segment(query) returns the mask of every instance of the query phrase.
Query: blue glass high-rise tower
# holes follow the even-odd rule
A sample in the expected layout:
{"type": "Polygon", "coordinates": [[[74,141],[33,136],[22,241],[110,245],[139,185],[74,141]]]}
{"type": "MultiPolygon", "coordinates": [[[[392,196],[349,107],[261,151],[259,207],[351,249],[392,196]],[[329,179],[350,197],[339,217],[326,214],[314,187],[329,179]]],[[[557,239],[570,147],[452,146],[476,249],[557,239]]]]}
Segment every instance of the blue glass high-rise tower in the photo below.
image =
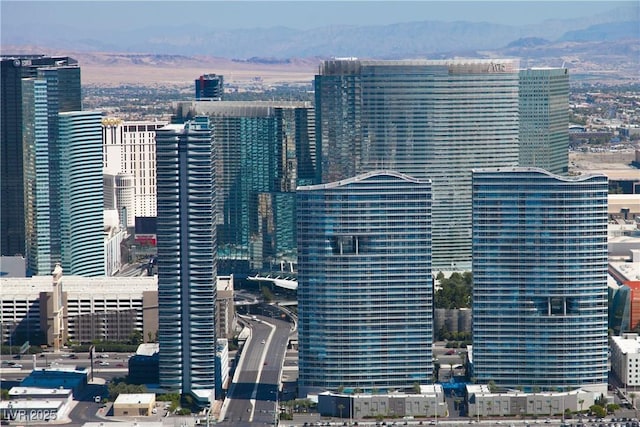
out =
{"type": "Polygon", "coordinates": [[[85,276],[104,276],[105,270],[103,181],[102,168],[102,136],[101,111],[74,111],[59,114],[59,158],[58,163],[60,172],[58,192],[60,196],[59,205],[59,230],[52,225],[52,231],[59,236],[62,267],[71,274],[85,276]]]}
{"type": "Polygon", "coordinates": [[[605,175],[588,175],[570,178],[552,174],[537,168],[476,169],[473,174],[473,374],[481,384],[492,380],[501,387],[548,390],[584,388],[606,393],[607,375],[607,203],[608,181],[605,175]]]}
{"type": "Polygon", "coordinates": [[[431,184],[429,180],[417,179],[392,171],[373,171],[341,181],[319,185],[297,187],[298,289],[299,315],[299,389],[302,394],[321,391],[359,388],[366,391],[410,388],[416,383],[432,382],[432,349],[431,206],[431,184]]]}
{"type": "Polygon", "coordinates": [[[217,268],[215,217],[214,155],[212,131],[208,117],[196,117],[183,125],[170,125],[156,130],[157,221],[159,342],[160,346],[160,385],[167,390],[193,395],[204,403],[214,398],[216,341],[215,326],[216,276],[217,268]]]}
{"type": "MultiPolygon", "coordinates": [[[[36,105],[32,102],[37,102],[39,154],[42,154],[42,141],[48,140],[46,151],[48,188],[51,209],[47,215],[55,231],[60,227],[58,218],[60,194],[57,134],[57,114],[61,112],[81,110],[81,94],[80,71],[76,60],[68,57],[53,57],[41,55],[3,55],[0,59],[1,68],[0,123],[0,254],[11,256],[22,254],[28,259],[35,259],[27,253],[34,247],[27,239],[33,239],[34,228],[40,228],[39,232],[44,232],[43,227],[25,223],[34,217],[26,211],[25,195],[33,196],[33,187],[25,188],[24,178],[34,180],[34,152],[25,154],[23,150],[35,147],[35,122],[25,117],[35,118],[36,105]],[[24,92],[23,79],[39,79],[35,89],[32,83],[28,83],[24,92]],[[23,134],[25,123],[31,133],[23,134]],[[34,97],[34,90],[39,94],[34,97]]],[[[44,274],[49,274],[60,257],[60,240],[57,232],[47,237],[47,248],[38,254],[40,266],[45,266],[43,252],[52,251],[53,260],[44,274]]],[[[42,156],[38,159],[40,177],[42,177],[42,156]]],[[[40,184],[38,197],[44,197],[42,191],[44,187],[40,184]]],[[[32,265],[28,267],[32,272],[39,267],[32,265]]]]}
{"type": "Polygon", "coordinates": [[[433,268],[441,270],[468,270],[471,266],[471,170],[475,168],[518,166],[518,62],[513,60],[491,60],[461,59],[457,60],[414,60],[398,61],[332,60],[323,62],[315,81],[317,142],[319,182],[333,182],[375,169],[396,170],[414,177],[431,179],[433,184],[433,268]]]}
{"type": "Polygon", "coordinates": [[[520,70],[519,99],[519,166],[539,167],[552,173],[566,175],[568,171],[569,131],[569,77],[567,68],[530,68],[525,70],[520,70]]]}
{"type": "Polygon", "coordinates": [[[216,167],[216,182],[218,186],[217,229],[220,274],[268,270],[273,265],[296,260],[295,213],[295,190],[298,185],[308,185],[314,183],[315,173],[315,143],[313,106],[309,102],[221,101],[217,102],[181,102],[176,105],[176,122],[198,115],[205,115],[209,117],[213,126],[217,162],[216,167]]]}

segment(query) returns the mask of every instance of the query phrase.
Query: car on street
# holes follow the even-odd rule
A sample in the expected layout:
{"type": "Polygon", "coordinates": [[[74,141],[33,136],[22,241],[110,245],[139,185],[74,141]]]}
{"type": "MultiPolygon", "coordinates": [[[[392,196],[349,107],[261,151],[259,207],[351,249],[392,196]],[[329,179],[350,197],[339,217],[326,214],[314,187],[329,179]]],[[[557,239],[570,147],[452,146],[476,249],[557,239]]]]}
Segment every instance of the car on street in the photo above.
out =
{"type": "Polygon", "coordinates": [[[99,364],[101,366],[109,366],[109,363],[105,361],[100,361],[99,364]]]}

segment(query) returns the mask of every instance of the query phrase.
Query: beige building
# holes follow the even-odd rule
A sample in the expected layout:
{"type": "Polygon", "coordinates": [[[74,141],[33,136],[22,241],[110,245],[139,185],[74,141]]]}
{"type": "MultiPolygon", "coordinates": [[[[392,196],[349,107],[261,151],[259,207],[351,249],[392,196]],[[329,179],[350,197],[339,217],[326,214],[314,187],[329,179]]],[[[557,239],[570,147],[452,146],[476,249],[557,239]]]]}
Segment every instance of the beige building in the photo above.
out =
{"type": "MultiPolygon", "coordinates": [[[[145,342],[156,341],[158,328],[158,303],[157,276],[131,277],[98,277],[62,276],[60,288],[62,309],[59,317],[54,315],[59,304],[54,299],[52,276],[45,276],[0,278],[0,332],[4,341],[10,341],[9,334],[15,339],[33,333],[32,342],[36,342],[38,333],[42,332],[48,345],[53,345],[57,336],[63,344],[69,341],[85,343],[95,340],[127,341],[134,332],[142,333],[145,342]],[[62,326],[55,328],[57,319],[62,320],[62,326]]],[[[219,278],[216,320],[218,338],[232,338],[235,326],[235,317],[233,275],[219,278]]]]}
{"type": "Polygon", "coordinates": [[[216,322],[216,333],[218,338],[225,338],[229,339],[233,338],[236,322],[234,299],[234,279],[233,274],[229,276],[219,276],[217,277],[216,322]]]}
{"type": "Polygon", "coordinates": [[[117,417],[120,416],[148,416],[152,414],[152,411],[155,406],[156,398],[155,394],[151,393],[141,393],[137,394],[120,394],[115,401],[113,405],[113,415],[117,417]]]}

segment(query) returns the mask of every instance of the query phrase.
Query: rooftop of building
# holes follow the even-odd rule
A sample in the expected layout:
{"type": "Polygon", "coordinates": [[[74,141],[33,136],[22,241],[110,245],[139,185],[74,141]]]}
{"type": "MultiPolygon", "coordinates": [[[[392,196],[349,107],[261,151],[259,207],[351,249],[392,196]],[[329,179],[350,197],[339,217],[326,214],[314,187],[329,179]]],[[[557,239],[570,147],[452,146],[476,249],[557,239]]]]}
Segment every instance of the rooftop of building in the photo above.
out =
{"type": "MultiPolygon", "coordinates": [[[[612,272],[621,279],[625,281],[634,282],[640,282],[640,262],[615,261],[609,262],[609,267],[612,272]]],[[[637,257],[640,258],[640,250],[632,250],[632,253],[638,253],[637,257]]]]}
{"type": "Polygon", "coordinates": [[[136,351],[136,355],[143,356],[152,356],[157,353],[159,353],[159,343],[145,343],[139,345],[136,351]]]}
{"type": "Polygon", "coordinates": [[[58,409],[65,404],[62,400],[44,400],[40,399],[36,400],[4,400],[0,401],[0,408],[4,409],[8,409],[10,408],[15,410],[22,409],[58,409]]]}
{"type": "Polygon", "coordinates": [[[53,398],[54,397],[66,398],[72,393],[72,389],[58,388],[51,388],[29,387],[24,387],[20,386],[18,387],[12,387],[9,391],[9,395],[13,398],[22,398],[20,397],[28,398],[34,396],[48,395],[53,398]]]}
{"type": "Polygon", "coordinates": [[[152,403],[155,401],[156,395],[153,393],[137,393],[133,394],[119,394],[117,398],[114,403],[114,405],[123,404],[143,404],[147,405],[152,403]]]}
{"type": "Polygon", "coordinates": [[[606,176],[598,171],[590,171],[582,175],[574,176],[558,175],[541,168],[535,167],[511,166],[506,167],[490,168],[479,168],[471,170],[474,173],[519,173],[530,172],[537,173],[549,176],[559,180],[570,182],[576,182],[598,177],[606,176]]]}
{"type": "Polygon", "coordinates": [[[214,102],[208,101],[179,101],[174,103],[174,110],[179,107],[185,113],[190,111],[200,115],[219,117],[273,117],[276,109],[284,109],[313,108],[313,103],[306,101],[218,101],[214,102]]]}
{"type": "MultiPolygon", "coordinates": [[[[157,276],[125,277],[116,276],[108,277],[70,276],[62,276],[62,286],[64,292],[75,294],[100,295],[138,295],[145,291],[157,291],[157,276]]],[[[36,298],[40,292],[50,292],[52,288],[52,279],[50,275],[43,276],[0,278],[0,289],[2,289],[2,299],[7,299],[13,296],[36,298]]]]}
{"type": "Polygon", "coordinates": [[[225,291],[229,291],[233,292],[234,290],[234,280],[233,275],[229,276],[218,276],[216,282],[217,286],[217,290],[218,292],[225,291]]]}
{"type": "Polygon", "coordinates": [[[628,333],[621,336],[612,336],[611,338],[615,345],[620,349],[621,353],[626,354],[635,354],[640,352],[640,339],[637,334],[633,333],[628,333]]]}

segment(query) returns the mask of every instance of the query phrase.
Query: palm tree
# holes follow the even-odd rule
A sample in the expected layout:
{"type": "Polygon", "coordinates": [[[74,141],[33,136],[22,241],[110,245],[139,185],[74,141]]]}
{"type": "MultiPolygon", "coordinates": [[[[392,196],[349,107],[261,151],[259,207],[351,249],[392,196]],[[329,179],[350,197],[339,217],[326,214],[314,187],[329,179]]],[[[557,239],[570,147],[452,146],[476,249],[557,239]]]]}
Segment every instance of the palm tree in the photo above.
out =
{"type": "Polygon", "coordinates": [[[630,394],[629,392],[629,397],[630,397],[632,401],[632,405],[636,413],[636,419],[637,417],[637,409],[635,403],[635,399],[637,396],[635,392],[631,392],[630,394]]]}
{"type": "Polygon", "coordinates": [[[344,407],[345,408],[344,404],[340,403],[338,406],[338,408],[340,412],[340,418],[343,418],[342,415],[344,407]]]}

